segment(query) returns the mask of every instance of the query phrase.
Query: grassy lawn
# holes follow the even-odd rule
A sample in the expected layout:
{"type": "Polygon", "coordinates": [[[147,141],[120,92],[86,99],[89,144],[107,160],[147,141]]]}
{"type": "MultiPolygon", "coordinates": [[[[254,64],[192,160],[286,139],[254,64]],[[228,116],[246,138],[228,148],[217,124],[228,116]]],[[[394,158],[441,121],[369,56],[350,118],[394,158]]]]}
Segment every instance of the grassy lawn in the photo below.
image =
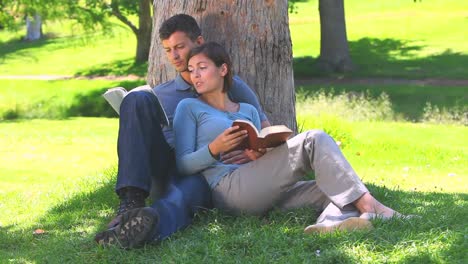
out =
{"type": "Polygon", "coordinates": [[[367,96],[368,100],[376,100],[383,94],[388,95],[388,100],[393,113],[392,115],[394,120],[400,120],[421,121],[428,112],[428,105],[441,111],[451,112],[453,114],[458,114],[465,117],[464,125],[468,125],[466,113],[468,112],[468,95],[467,91],[468,87],[456,86],[435,86],[413,85],[406,84],[398,85],[378,84],[380,85],[331,84],[318,84],[314,85],[304,85],[297,88],[297,95],[316,95],[321,92],[327,94],[335,96],[346,93],[348,97],[358,97],[367,96]]]}
{"type": "MultiPolygon", "coordinates": [[[[468,24],[467,15],[468,5],[467,1],[445,0],[434,0],[417,2],[402,0],[393,1],[345,1],[345,8],[347,31],[351,56],[358,69],[351,76],[366,77],[434,78],[457,78],[462,79],[468,76],[467,68],[468,58],[468,43],[465,37],[468,24]]],[[[297,3],[299,13],[290,15],[290,27],[293,45],[293,52],[295,59],[295,75],[299,77],[308,77],[317,75],[317,71],[314,67],[314,62],[320,51],[320,24],[317,0],[312,0],[305,3],[297,3]]]]}
{"type": "MultiPolygon", "coordinates": [[[[468,160],[466,127],[403,123],[375,122],[341,122],[333,129],[346,131],[349,139],[343,151],[373,193],[385,203],[402,212],[422,215],[422,220],[375,222],[376,227],[373,231],[324,235],[305,235],[301,232],[305,226],[314,222],[315,212],[305,209],[285,213],[273,212],[264,218],[248,217],[232,217],[216,211],[199,214],[193,227],[178,233],[169,240],[137,250],[127,251],[98,248],[92,239],[95,232],[103,228],[111,216],[117,201],[112,191],[115,178],[115,147],[117,120],[101,118],[80,118],[60,121],[37,120],[0,123],[1,145],[0,161],[2,173],[0,177],[0,206],[4,213],[0,215],[0,259],[13,263],[47,263],[66,262],[83,263],[96,262],[103,263],[120,262],[143,263],[150,262],[199,263],[278,262],[365,263],[388,262],[421,263],[462,263],[466,256],[466,225],[462,219],[468,218],[466,187],[468,183],[466,164],[468,160]],[[32,235],[37,228],[47,231],[42,235],[32,235]]],[[[316,127],[311,116],[300,114],[298,118],[306,123],[305,128],[316,127]]]]}
{"type": "MultiPolygon", "coordinates": [[[[113,111],[100,96],[105,89],[117,86],[132,88],[145,82],[76,79],[53,81],[0,79],[0,190],[0,263],[272,263],[464,263],[468,257],[467,225],[468,213],[468,165],[467,87],[444,87],[402,84],[394,85],[308,85],[298,88],[297,118],[300,129],[322,128],[342,144],[343,152],[371,191],[378,199],[404,213],[421,215],[422,219],[407,221],[374,222],[375,229],[367,232],[341,233],[326,235],[303,235],[303,228],[315,221],[316,213],[306,208],[286,213],[273,212],[264,217],[233,217],[214,210],[198,215],[193,226],[158,244],[131,251],[98,248],[93,240],[94,233],[103,229],[111,217],[118,202],[113,190],[116,176],[116,146],[118,122],[113,111]],[[444,124],[424,123],[409,123],[404,120],[430,121],[427,116],[437,117],[439,113],[444,124]],[[424,109],[427,102],[443,112],[424,109]],[[35,229],[44,229],[46,234],[32,235],[35,229]],[[447,124],[456,115],[456,124],[447,124]]],[[[468,3],[464,1],[425,0],[415,3],[410,0],[389,1],[345,1],[347,29],[352,58],[358,67],[353,77],[440,78],[466,79],[468,75],[468,45],[466,37],[468,3]]],[[[22,32],[0,32],[0,75],[129,75],[146,76],[146,65],[132,65],[136,38],[126,29],[116,25],[113,35],[85,34],[66,22],[47,24],[44,32],[57,37],[31,43],[19,41],[22,32]]],[[[319,53],[319,21],[317,0],[298,3],[298,12],[290,16],[296,76],[310,78],[316,75],[313,63],[319,53]]]]}
{"type": "Polygon", "coordinates": [[[63,80],[53,81],[31,80],[0,80],[0,120],[4,119],[27,118],[66,118],[70,116],[116,116],[115,112],[105,101],[101,96],[105,90],[112,87],[121,86],[128,89],[133,88],[144,83],[144,81],[118,81],[96,80],[91,81],[87,80],[63,80]]]}

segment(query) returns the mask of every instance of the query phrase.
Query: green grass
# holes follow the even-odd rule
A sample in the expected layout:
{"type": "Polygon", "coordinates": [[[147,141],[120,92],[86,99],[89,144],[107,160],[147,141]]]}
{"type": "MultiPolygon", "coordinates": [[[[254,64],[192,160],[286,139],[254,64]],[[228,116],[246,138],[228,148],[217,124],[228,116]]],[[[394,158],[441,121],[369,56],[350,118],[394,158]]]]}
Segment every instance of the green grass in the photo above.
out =
{"type": "MultiPolygon", "coordinates": [[[[346,1],[345,7],[347,30],[351,55],[358,68],[352,75],[359,77],[440,78],[453,78],[462,79],[468,76],[467,68],[468,60],[468,42],[464,36],[468,23],[466,11],[468,7],[467,1],[445,0],[423,1],[416,3],[410,0],[398,0],[394,1],[346,1]]],[[[132,60],[135,50],[136,40],[132,33],[121,26],[116,26],[113,35],[104,35],[100,33],[84,36],[68,22],[47,24],[45,31],[51,35],[59,37],[31,43],[20,41],[20,36],[24,35],[23,30],[15,33],[0,31],[0,71],[2,75],[32,75],[45,74],[68,75],[119,75],[134,74],[138,76],[146,76],[146,65],[134,66],[132,60]]],[[[300,77],[317,76],[318,72],[314,66],[315,58],[319,55],[320,45],[320,27],[317,0],[313,0],[297,4],[297,13],[290,14],[290,27],[293,45],[295,76],[300,77]]]]}
{"type": "Polygon", "coordinates": [[[144,81],[118,81],[96,80],[91,81],[87,80],[64,80],[52,81],[30,80],[0,80],[0,120],[5,119],[28,118],[66,118],[72,116],[117,116],[113,110],[101,96],[106,89],[117,86],[121,86],[130,89],[135,87],[144,83],[144,81]]]}
{"type": "MultiPolygon", "coordinates": [[[[145,81],[64,80],[56,81],[0,80],[0,243],[0,263],[149,263],[380,263],[463,263],[468,257],[467,224],[463,220],[468,218],[468,168],[468,129],[466,125],[419,123],[406,123],[401,120],[431,121],[430,117],[437,117],[437,111],[424,109],[425,103],[459,113],[466,121],[466,87],[446,87],[407,85],[307,85],[298,92],[298,123],[302,129],[322,128],[339,140],[344,153],[374,195],[386,204],[402,212],[421,215],[422,220],[375,222],[373,231],[314,236],[303,235],[302,229],[315,221],[315,212],[305,209],[285,213],[273,212],[262,218],[229,216],[215,210],[200,214],[191,227],[158,244],[131,251],[98,248],[92,239],[95,233],[103,229],[113,214],[117,199],[113,191],[116,172],[116,142],[118,123],[117,118],[69,118],[73,116],[116,115],[100,96],[105,89],[116,86],[132,88],[145,81]],[[313,99],[303,100],[306,91],[312,92],[313,99]],[[42,235],[31,234],[37,228],[47,231],[42,235]],[[63,120],[23,119],[21,118],[58,118],[63,120]],[[319,94],[320,89],[332,95],[319,94]],[[389,96],[378,97],[383,92],[389,96]]],[[[345,1],[351,54],[359,69],[353,76],[370,77],[435,78],[466,78],[468,46],[465,37],[468,5],[463,1],[398,1],[345,1]]],[[[47,25],[46,33],[56,37],[33,43],[19,41],[22,32],[0,32],[0,75],[146,75],[146,65],[135,66],[132,62],[135,46],[134,36],[127,30],[119,28],[109,37],[99,33],[85,36],[68,23],[47,25]]],[[[319,22],[317,4],[316,0],[298,4],[298,13],[290,16],[296,74],[308,77],[315,75],[313,63],[319,52],[319,22]]],[[[442,117],[442,123],[450,123],[452,116],[442,117]]]]}
{"type": "MultiPolygon", "coordinates": [[[[459,86],[452,87],[448,86],[403,85],[390,85],[382,84],[378,85],[330,84],[317,84],[315,85],[307,85],[298,87],[296,94],[299,102],[310,105],[308,111],[320,111],[322,108],[325,112],[331,110],[329,106],[332,102],[339,103],[340,96],[349,101],[349,103],[342,106],[344,110],[342,116],[345,118],[362,117],[363,114],[353,115],[353,105],[360,103],[378,103],[385,104],[391,109],[372,109],[376,113],[381,110],[385,111],[371,119],[378,120],[397,120],[422,121],[427,118],[428,113],[434,115],[435,111],[430,112],[427,106],[455,114],[459,114],[458,122],[467,125],[468,101],[467,87],[459,86]],[[322,105],[316,100],[306,99],[309,97],[315,98],[324,94],[328,95],[328,102],[324,101],[322,105]],[[378,99],[383,93],[387,97],[378,99]]],[[[369,107],[364,107],[364,110],[369,109],[369,107]]]]}
{"type": "MultiPolygon", "coordinates": [[[[415,2],[404,0],[394,1],[345,1],[345,8],[347,31],[351,56],[358,69],[351,76],[366,77],[434,78],[455,78],[462,79],[468,76],[467,70],[465,66],[468,62],[468,42],[464,36],[468,23],[466,19],[468,7],[468,3],[454,0],[448,1],[438,0],[415,2]]],[[[294,67],[296,76],[303,77],[315,76],[319,74],[314,64],[320,52],[320,23],[318,11],[318,1],[314,0],[306,3],[298,3],[298,13],[290,15],[290,26],[295,60],[294,67]]]]}
{"type": "Polygon", "coordinates": [[[70,35],[53,38],[48,38],[35,42],[24,42],[16,37],[12,38],[11,33],[4,32],[4,42],[0,42],[0,69],[1,75],[63,75],[72,76],[83,71],[87,71],[101,64],[108,66],[120,61],[127,62],[132,60],[135,52],[136,42],[135,36],[129,31],[125,29],[117,28],[112,35],[106,35],[98,32],[94,34],[82,35],[70,35]]]}
{"type": "MultiPolygon", "coordinates": [[[[305,209],[297,210],[287,213],[273,212],[263,218],[249,217],[232,217],[216,211],[201,214],[197,217],[194,225],[157,245],[150,245],[138,250],[124,251],[113,248],[105,249],[97,247],[92,239],[95,232],[102,229],[112,215],[113,208],[117,203],[113,188],[115,180],[115,147],[117,119],[82,118],[62,121],[37,120],[0,123],[0,145],[9,147],[0,151],[1,170],[0,181],[0,206],[4,213],[0,215],[0,259],[14,263],[72,262],[77,263],[99,262],[142,263],[150,262],[199,263],[268,263],[272,262],[365,263],[397,262],[410,263],[462,263],[467,256],[466,224],[462,220],[468,217],[466,188],[468,171],[465,165],[468,160],[466,127],[420,124],[377,122],[349,122],[342,120],[334,129],[345,129],[349,135],[349,142],[342,150],[377,198],[401,212],[422,215],[422,220],[376,222],[374,231],[323,235],[305,235],[301,232],[305,226],[314,222],[315,212],[305,209]],[[32,235],[36,228],[46,230],[45,235],[32,235]]],[[[305,128],[315,127],[313,117],[300,113],[299,119],[305,122],[305,128]]]]}

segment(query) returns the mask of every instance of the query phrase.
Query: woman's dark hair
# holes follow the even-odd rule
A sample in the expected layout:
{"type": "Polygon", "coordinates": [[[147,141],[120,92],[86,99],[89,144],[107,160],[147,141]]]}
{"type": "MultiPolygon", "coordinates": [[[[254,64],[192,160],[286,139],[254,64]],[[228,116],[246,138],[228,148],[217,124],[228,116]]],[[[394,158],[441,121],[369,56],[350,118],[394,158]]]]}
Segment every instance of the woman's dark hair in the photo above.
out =
{"type": "Polygon", "coordinates": [[[201,54],[205,55],[208,58],[213,61],[216,66],[220,67],[225,63],[227,67],[227,73],[224,78],[223,92],[227,92],[231,88],[233,75],[232,72],[232,66],[231,61],[229,55],[222,45],[218,43],[214,42],[208,42],[192,49],[189,55],[189,59],[196,55],[201,54]]]}
{"type": "Polygon", "coordinates": [[[178,14],[171,17],[163,22],[159,29],[159,36],[161,40],[165,40],[169,38],[172,34],[179,31],[186,33],[189,38],[194,42],[201,34],[201,30],[195,19],[191,16],[184,14],[178,14]]]}

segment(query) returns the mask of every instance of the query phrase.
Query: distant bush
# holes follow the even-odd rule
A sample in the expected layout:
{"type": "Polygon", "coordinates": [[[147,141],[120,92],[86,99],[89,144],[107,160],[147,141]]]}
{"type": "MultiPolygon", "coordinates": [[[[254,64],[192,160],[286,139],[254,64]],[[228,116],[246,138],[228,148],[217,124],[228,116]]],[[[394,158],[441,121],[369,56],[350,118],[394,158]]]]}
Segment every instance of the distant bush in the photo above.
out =
{"type": "Polygon", "coordinates": [[[298,113],[306,113],[313,116],[328,115],[334,116],[349,121],[385,121],[398,119],[392,108],[392,105],[387,94],[383,93],[376,98],[372,97],[369,92],[361,93],[357,92],[353,92],[334,94],[334,91],[327,93],[323,91],[312,93],[305,90],[299,89],[296,96],[296,108],[298,113]]]}
{"type": "Polygon", "coordinates": [[[444,107],[440,107],[433,105],[427,102],[423,112],[422,122],[441,124],[461,124],[467,126],[468,124],[468,106],[466,105],[460,106],[450,109],[444,107]]]}

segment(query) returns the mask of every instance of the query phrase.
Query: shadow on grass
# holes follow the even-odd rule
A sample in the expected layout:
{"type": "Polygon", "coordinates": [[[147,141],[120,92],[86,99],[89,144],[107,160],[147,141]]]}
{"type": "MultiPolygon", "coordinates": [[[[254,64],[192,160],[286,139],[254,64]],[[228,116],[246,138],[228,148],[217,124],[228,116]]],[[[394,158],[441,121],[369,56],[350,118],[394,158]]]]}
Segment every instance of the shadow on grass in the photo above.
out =
{"type": "Polygon", "coordinates": [[[36,59],[35,55],[39,47],[47,46],[47,51],[50,52],[60,49],[77,46],[81,46],[86,43],[92,41],[93,34],[87,34],[89,35],[74,36],[60,37],[56,37],[52,35],[47,35],[43,38],[35,41],[27,41],[20,39],[12,39],[8,41],[0,43],[0,63],[2,63],[10,54],[14,56],[23,57],[29,59],[36,59]]]}
{"type": "Polygon", "coordinates": [[[334,234],[317,236],[302,234],[302,229],[316,220],[311,210],[301,209],[286,213],[274,211],[264,218],[228,216],[216,210],[198,216],[193,226],[175,235],[157,246],[151,245],[144,248],[130,251],[122,251],[114,248],[104,249],[97,247],[93,239],[94,234],[106,226],[111,209],[118,203],[113,191],[115,178],[110,178],[94,191],[76,195],[51,208],[43,218],[38,220],[42,228],[49,232],[41,236],[32,236],[32,230],[16,230],[11,227],[2,227],[0,237],[9,259],[32,260],[42,262],[70,261],[83,263],[117,261],[153,262],[157,260],[184,263],[191,260],[196,262],[205,260],[213,263],[231,258],[239,261],[256,262],[264,260],[296,263],[307,259],[325,263],[353,263],[367,257],[354,252],[354,248],[370,251],[378,263],[390,257],[395,261],[409,263],[456,262],[464,260],[466,241],[465,235],[466,227],[464,221],[468,216],[464,203],[468,200],[468,194],[424,193],[392,190],[385,187],[372,185],[368,186],[370,190],[379,200],[401,212],[419,214],[424,218],[409,221],[395,220],[384,222],[375,221],[376,228],[372,231],[334,234]]]}
{"type": "Polygon", "coordinates": [[[380,85],[374,84],[369,85],[363,84],[347,84],[345,82],[333,84],[334,83],[314,84],[299,86],[295,93],[303,91],[314,94],[321,92],[335,96],[341,94],[348,94],[348,97],[365,95],[372,99],[377,100],[382,93],[388,94],[388,100],[391,104],[392,110],[396,117],[403,117],[403,119],[411,121],[420,121],[425,113],[425,108],[428,104],[439,109],[443,109],[455,113],[467,113],[468,109],[468,98],[467,87],[461,86],[452,86],[454,87],[442,86],[408,85],[404,84],[392,85],[384,84],[380,85]]]}
{"type": "MultiPolygon", "coordinates": [[[[349,45],[351,57],[357,68],[354,72],[346,75],[354,77],[372,77],[405,78],[413,79],[424,78],[442,78],[465,79],[468,74],[468,54],[464,54],[447,50],[442,53],[423,57],[417,56],[414,54],[423,50],[426,46],[403,40],[391,39],[362,38],[356,41],[350,41],[349,45]]],[[[309,57],[294,58],[294,73],[296,78],[305,78],[324,75],[316,66],[317,58],[309,57]]]]}
{"type": "MultiPolygon", "coordinates": [[[[110,87],[100,89],[94,90],[89,91],[85,93],[77,94],[74,98],[70,107],[67,112],[67,117],[79,116],[92,117],[117,117],[118,115],[108,103],[101,95],[110,87]]],[[[136,87],[144,84],[144,81],[124,81],[115,86],[130,87],[136,87]]]]}
{"type": "Polygon", "coordinates": [[[148,63],[136,64],[135,63],[133,58],[128,58],[130,59],[117,60],[113,62],[94,66],[93,68],[88,69],[77,72],[75,75],[77,77],[86,76],[84,77],[103,76],[124,76],[133,75],[142,78],[146,76],[148,68],[148,63]]]}

